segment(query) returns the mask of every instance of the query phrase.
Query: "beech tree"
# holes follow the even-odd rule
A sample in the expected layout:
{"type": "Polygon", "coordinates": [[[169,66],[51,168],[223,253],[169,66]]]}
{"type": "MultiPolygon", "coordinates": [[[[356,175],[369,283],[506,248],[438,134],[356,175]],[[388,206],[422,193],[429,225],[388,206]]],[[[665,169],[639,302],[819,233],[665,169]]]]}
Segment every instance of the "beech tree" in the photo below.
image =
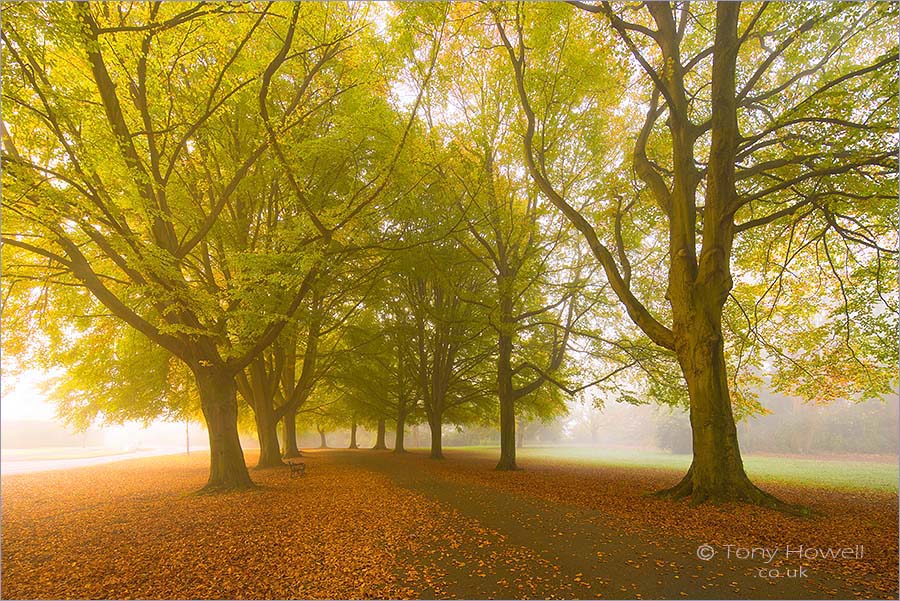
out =
{"type": "Polygon", "coordinates": [[[403,279],[402,291],[413,325],[413,338],[415,346],[415,367],[417,386],[431,433],[431,458],[443,459],[442,430],[446,420],[463,422],[472,418],[462,416],[471,412],[472,407],[490,398],[490,386],[486,383],[484,366],[493,354],[493,349],[486,339],[487,321],[480,306],[466,300],[477,298],[477,292],[483,284],[471,262],[460,256],[461,250],[451,243],[441,243],[418,261],[403,279]]]}
{"type": "MultiPolygon", "coordinates": [[[[260,179],[287,156],[281,145],[288,135],[320,138],[341,100],[379,110],[353,73],[378,74],[354,57],[345,62],[346,40],[369,25],[357,8],[321,6],[240,7],[198,4],[189,7],[155,4],[124,10],[124,5],[76,3],[57,5],[23,5],[7,12],[3,35],[5,64],[11,77],[3,93],[9,109],[3,131],[5,246],[40,258],[85,288],[110,312],[183,361],[193,372],[210,437],[211,459],[208,490],[251,486],[238,439],[235,375],[253,362],[278,336],[290,317],[300,308],[316,276],[317,262],[335,246],[333,235],[376,198],[384,186],[386,170],[358,163],[366,179],[344,189],[356,202],[327,225],[315,212],[338,200],[323,189],[316,195],[300,189],[296,166],[271,183],[271,194],[260,194],[260,179]],[[280,261],[252,261],[254,250],[228,240],[229,227],[241,237],[274,237],[280,261]],[[274,205],[282,211],[274,221],[246,208],[274,205]],[[301,16],[305,24],[319,23],[321,27],[296,29],[301,16]],[[179,49],[190,41],[201,45],[188,53],[179,49]]],[[[389,127],[373,143],[391,147],[394,163],[403,144],[389,127]]]]}
{"type": "Polygon", "coordinates": [[[563,254],[565,230],[557,225],[549,235],[539,223],[541,216],[536,196],[517,186],[509,171],[516,165],[496,165],[495,160],[497,140],[487,137],[476,140],[476,147],[469,150],[468,165],[458,175],[467,215],[468,237],[460,239],[460,244],[494,280],[482,289],[477,302],[489,310],[488,321],[496,336],[496,383],[499,406],[501,454],[497,470],[515,470],[516,405],[546,385],[558,380],[551,375],[562,367],[567,354],[569,337],[576,315],[574,296],[577,282],[560,281],[570,277],[577,278],[577,269],[569,269],[551,264],[550,257],[555,253],[563,254]]]}
{"type": "MultiPolygon", "coordinates": [[[[894,253],[896,225],[883,209],[896,200],[896,6],[880,5],[792,6],[788,12],[769,4],[648,3],[640,8],[577,2],[550,22],[542,22],[523,5],[489,11],[515,79],[515,90],[527,124],[522,146],[528,171],[545,196],[580,231],[632,321],[656,344],[674,353],[688,388],[693,436],[693,463],[681,483],[659,494],[671,498],[691,497],[692,502],[738,500],[801,513],[758,488],[746,477],[739,449],[726,364],[723,315],[738,278],[758,278],[766,271],[733,272],[737,253],[748,251],[743,241],[767,227],[789,228],[791,252],[808,260],[810,251],[825,254],[833,276],[847,331],[842,343],[863,364],[881,365],[885,354],[868,352],[865,343],[851,335],[849,323],[866,313],[877,315],[892,308],[850,306],[845,278],[851,270],[858,279],[883,282],[888,263],[879,259],[894,253]],[[565,153],[558,128],[544,129],[560,106],[592,110],[594,100],[566,74],[566,60],[585,61],[566,53],[567,35],[583,28],[583,20],[598,21],[616,42],[592,51],[589,59],[614,63],[615,54],[643,76],[635,78],[644,92],[633,100],[643,116],[639,129],[631,130],[630,159],[640,184],[641,202],[652,203],[668,247],[667,275],[655,292],[669,303],[664,313],[654,313],[636,294],[624,240],[578,207],[580,190],[563,191],[554,174],[553,161],[565,153]],[[554,55],[548,55],[548,26],[557,26],[554,55]],[[844,245],[855,250],[839,259],[831,249],[844,245]]],[[[598,119],[611,118],[610,110],[596,109],[598,119]]],[[[835,315],[820,315],[834,324],[835,315]]],[[[883,391],[889,380],[879,379],[883,391]]]]}
{"type": "Polygon", "coordinates": [[[346,347],[345,330],[367,298],[379,268],[379,260],[368,261],[358,255],[352,262],[332,252],[330,265],[322,267],[302,311],[295,317],[269,349],[259,355],[237,378],[238,390],[253,412],[260,448],[258,467],[275,467],[283,464],[281,457],[295,457],[299,455],[296,440],[296,420],[298,412],[316,410],[316,403],[307,405],[319,385],[335,378],[335,371],[342,368],[340,356],[356,352],[346,347]],[[279,446],[277,427],[279,421],[283,421],[283,453],[279,446]]]}
{"type": "Polygon", "coordinates": [[[233,375],[277,334],[277,321],[245,349],[230,351],[230,341],[222,335],[227,313],[215,299],[214,252],[205,242],[218,217],[263,152],[260,146],[233,155],[227,146],[210,161],[206,177],[195,170],[195,151],[220,149],[207,135],[211,127],[229,127],[227,111],[245,99],[249,82],[241,82],[253,68],[239,60],[240,48],[253,41],[261,17],[241,15],[240,26],[230,29],[237,42],[218,47],[220,69],[199,75],[202,56],[177,56],[169,50],[212,13],[223,9],[196,5],[180,12],[158,6],[114,14],[86,4],[19,7],[15,14],[8,14],[3,34],[5,57],[17,85],[4,88],[4,99],[16,108],[4,129],[5,209],[15,222],[4,233],[4,245],[33,253],[70,274],[112,313],[185,362],[194,373],[210,435],[211,461],[208,488],[251,486],[237,436],[237,410],[233,375]],[[42,21],[55,24],[38,39],[20,32],[39,29],[42,21]],[[64,66],[79,65],[78,76],[64,66]],[[212,182],[212,169],[222,176],[212,182]]]}
{"type": "Polygon", "coordinates": [[[405,425],[424,419],[432,432],[431,456],[441,458],[444,425],[500,424],[500,469],[514,469],[517,421],[561,413],[563,394],[680,405],[690,409],[694,461],[682,481],[659,495],[694,502],[733,500],[802,513],[757,488],[744,473],[735,420],[762,407],[755,395],[764,386],[814,402],[881,398],[897,384],[897,4],[575,3],[345,3],[18,3],[4,5],[2,160],[3,330],[3,355],[65,369],[54,394],[61,413],[75,423],[183,416],[199,409],[208,427],[211,452],[208,490],[252,487],[238,438],[239,394],[253,413],[241,412],[242,426],[256,425],[262,468],[297,454],[296,421],[323,429],[361,424],[378,432],[376,447],[385,448],[393,425],[396,452],[403,452],[405,425]]]}
{"type": "MultiPolygon", "coordinates": [[[[427,112],[432,144],[441,146],[437,152],[453,158],[437,162],[437,170],[449,186],[443,194],[453,198],[462,217],[462,231],[452,238],[487,276],[468,302],[478,304],[484,311],[490,330],[495,337],[495,387],[499,408],[500,454],[497,470],[516,470],[517,427],[524,417],[549,419],[566,411],[563,395],[575,395],[634,365],[630,357],[607,358],[608,373],[590,381],[594,370],[582,362],[579,378],[569,357],[576,338],[587,334],[589,318],[599,316],[598,306],[607,300],[587,291],[590,267],[567,220],[559,213],[539,202],[537,187],[522,167],[519,146],[518,100],[507,92],[513,81],[504,57],[491,50],[493,30],[476,19],[461,19],[444,51],[427,99],[427,112]]],[[[573,163],[558,174],[565,180],[578,178],[579,163],[573,163]]]]}

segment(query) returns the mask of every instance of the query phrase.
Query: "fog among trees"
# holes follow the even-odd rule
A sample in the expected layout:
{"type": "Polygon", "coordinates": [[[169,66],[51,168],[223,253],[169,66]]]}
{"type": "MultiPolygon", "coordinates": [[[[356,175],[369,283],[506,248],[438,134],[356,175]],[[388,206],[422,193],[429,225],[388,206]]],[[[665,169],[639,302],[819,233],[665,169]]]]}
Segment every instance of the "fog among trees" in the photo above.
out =
{"type": "Polygon", "coordinates": [[[298,432],[328,446],[374,433],[373,446],[404,450],[418,431],[437,461],[451,444],[498,444],[497,470],[517,470],[517,443],[650,444],[693,455],[688,472],[659,496],[757,504],[791,513],[806,511],[758,488],[745,474],[741,452],[893,453],[898,442],[880,426],[897,417],[897,5],[893,3],[820,4],[596,3],[103,3],[5,3],[3,35],[3,369],[57,369],[51,393],[61,417],[77,427],[134,420],[202,420],[210,436],[209,492],[253,487],[238,433],[252,432],[260,445],[259,467],[277,467],[299,450],[298,432]]]}

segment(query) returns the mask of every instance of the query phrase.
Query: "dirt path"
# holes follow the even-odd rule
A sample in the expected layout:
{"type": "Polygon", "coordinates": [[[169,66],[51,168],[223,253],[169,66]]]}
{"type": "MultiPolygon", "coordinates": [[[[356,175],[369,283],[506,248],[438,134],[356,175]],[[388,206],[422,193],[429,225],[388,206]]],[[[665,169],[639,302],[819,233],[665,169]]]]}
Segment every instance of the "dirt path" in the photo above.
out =
{"type": "Polygon", "coordinates": [[[704,541],[690,541],[662,531],[655,536],[631,531],[614,518],[595,511],[556,505],[499,490],[447,480],[426,469],[410,469],[416,460],[386,460],[381,453],[333,452],[336,460],[389,475],[397,484],[441,503],[503,536],[499,551],[495,545],[487,553],[472,540],[440,558],[448,568],[440,590],[423,590],[423,596],[451,596],[459,598],[537,598],[601,598],[714,599],[765,598],[788,599],[821,598],[825,591],[840,598],[852,598],[855,592],[845,588],[838,579],[821,571],[803,577],[759,577],[761,562],[719,556],[705,562],[697,558],[697,548],[704,541]],[[535,587],[522,586],[522,579],[503,558],[508,552],[527,556],[546,571],[541,574],[529,574],[527,580],[535,587]],[[486,575],[482,577],[472,569],[474,565],[486,575]]]}

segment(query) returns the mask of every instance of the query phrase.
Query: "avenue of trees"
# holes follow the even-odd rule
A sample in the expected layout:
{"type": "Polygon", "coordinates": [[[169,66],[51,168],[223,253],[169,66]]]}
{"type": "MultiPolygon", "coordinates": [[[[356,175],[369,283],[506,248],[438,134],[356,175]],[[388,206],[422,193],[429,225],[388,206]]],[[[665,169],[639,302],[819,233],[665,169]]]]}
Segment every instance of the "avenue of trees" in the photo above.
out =
{"type": "Polygon", "coordinates": [[[73,423],[201,416],[210,434],[209,490],[252,487],[238,436],[240,426],[257,432],[262,468],[297,454],[297,424],[322,433],[341,428],[377,431],[377,447],[403,452],[407,427],[425,423],[431,431],[431,457],[442,458],[442,428],[451,424],[495,427],[500,433],[499,470],[516,469],[516,428],[564,413],[566,399],[583,394],[618,402],[668,404],[690,411],[693,462],[683,480],[659,495],[694,502],[736,500],[797,512],[751,483],[743,469],[735,419],[760,411],[760,386],[811,402],[878,399],[897,390],[897,4],[527,3],[63,3],[5,4],[2,37],[2,224],[4,368],[65,368],[52,391],[61,415],[73,423]]]}

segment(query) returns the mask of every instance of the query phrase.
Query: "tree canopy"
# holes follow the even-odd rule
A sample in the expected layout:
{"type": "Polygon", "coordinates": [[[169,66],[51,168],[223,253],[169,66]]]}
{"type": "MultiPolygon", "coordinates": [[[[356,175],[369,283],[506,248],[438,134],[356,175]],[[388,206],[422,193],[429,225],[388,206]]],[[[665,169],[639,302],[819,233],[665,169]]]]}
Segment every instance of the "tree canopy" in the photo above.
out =
{"type": "Polygon", "coordinates": [[[296,452],[295,419],[304,415],[321,425],[393,424],[398,452],[408,424],[424,422],[430,426],[433,457],[441,457],[441,431],[446,424],[491,424],[501,429],[501,469],[515,469],[516,421],[558,416],[571,396],[686,407],[692,416],[694,464],[667,496],[747,501],[794,511],[750,483],[743,470],[734,419],[761,409],[757,395],[763,386],[811,401],[866,400],[897,392],[897,4],[703,3],[206,3],[6,3],[3,33],[3,352],[21,366],[36,361],[66,370],[55,391],[60,413],[75,424],[202,413],[211,437],[210,489],[251,486],[237,434],[238,412],[251,411],[262,450],[261,467],[296,452]]]}

